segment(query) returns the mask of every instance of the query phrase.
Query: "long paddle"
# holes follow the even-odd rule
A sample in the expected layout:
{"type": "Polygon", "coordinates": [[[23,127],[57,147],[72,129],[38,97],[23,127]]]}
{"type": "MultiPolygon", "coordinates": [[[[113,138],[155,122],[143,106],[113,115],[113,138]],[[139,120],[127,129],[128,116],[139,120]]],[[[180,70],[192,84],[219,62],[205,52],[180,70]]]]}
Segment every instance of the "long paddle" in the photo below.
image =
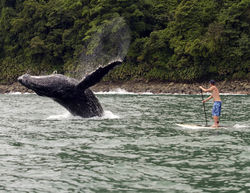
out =
{"type": "MultiPolygon", "coordinates": [[[[204,113],[205,117],[206,125],[205,124],[206,128],[208,126],[207,122],[207,118],[205,106],[205,103],[203,102],[204,113]]],[[[201,91],[202,101],[204,100],[203,93],[202,89],[201,91]]]]}

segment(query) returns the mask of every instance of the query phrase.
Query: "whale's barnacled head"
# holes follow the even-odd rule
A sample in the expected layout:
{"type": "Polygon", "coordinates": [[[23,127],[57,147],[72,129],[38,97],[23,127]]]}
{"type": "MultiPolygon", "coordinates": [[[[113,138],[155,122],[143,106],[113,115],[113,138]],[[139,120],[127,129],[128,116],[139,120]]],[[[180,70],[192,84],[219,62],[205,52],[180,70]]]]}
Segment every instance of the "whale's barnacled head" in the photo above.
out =
{"type": "Polygon", "coordinates": [[[32,76],[28,74],[24,74],[18,78],[18,80],[21,84],[37,93],[37,94],[41,96],[45,96],[55,98],[65,95],[67,91],[73,90],[78,83],[78,81],[74,79],[66,77],[65,76],[60,74],[56,74],[45,76],[32,76]]]}

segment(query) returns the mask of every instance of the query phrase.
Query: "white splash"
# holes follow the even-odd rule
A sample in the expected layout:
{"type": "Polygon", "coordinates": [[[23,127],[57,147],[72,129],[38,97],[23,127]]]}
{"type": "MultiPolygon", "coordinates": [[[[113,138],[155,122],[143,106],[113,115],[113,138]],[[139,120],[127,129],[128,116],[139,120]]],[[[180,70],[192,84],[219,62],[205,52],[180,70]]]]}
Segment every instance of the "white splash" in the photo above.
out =
{"type": "Polygon", "coordinates": [[[133,95],[137,93],[135,93],[126,91],[125,89],[118,88],[107,92],[106,91],[102,92],[104,91],[97,92],[94,94],[118,94],[122,95],[127,94],[132,94],[133,95]]]}
{"type": "Polygon", "coordinates": [[[47,118],[47,120],[61,120],[70,119],[74,117],[68,112],[65,113],[60,115],[52,115],[47,118]]]}
{"type": "Polygon", "coordinates": [[[246,125],[236,124],[232,127],[237,128],[246,128],[250,126],[248,125],[246,125]]]}
{"type": "MultiPolygon", "coordinates": [[[[70,113],[68,112],[63,113],[65,114],[51,115],[47,118],[45,119],[48,120],[69,120],[84,119],[84,118],[78,116],[74,116],[70,113]]],[[[104,115],[102,117],[98,117],[86,118],[89,119],[98,119],[96,120],[101,119],[117,119],[121,118],[119,116],[114,114],[110,111],[104,111],[104,115]]]]}
{"type": "Polygon", "coordinates": [[[116,88],[116,89],[106,92],[105,91],[95,92],[95,94],[100,94],[104,95],[103,94],[107,95],[111,94],[109,95],[115,95],[113,94],[118,95],[153,95],[153,93],[151,92],[144,92],[140,93],[130,92],[124,89],[120,88],[116,88]]]}
{"type": "Polygon", "coordinates": [[[100,118],[103,119],[119,119],[120,117],[119,116],[114,114],[110,111],[104,111],[104,115],[100,118]]]}

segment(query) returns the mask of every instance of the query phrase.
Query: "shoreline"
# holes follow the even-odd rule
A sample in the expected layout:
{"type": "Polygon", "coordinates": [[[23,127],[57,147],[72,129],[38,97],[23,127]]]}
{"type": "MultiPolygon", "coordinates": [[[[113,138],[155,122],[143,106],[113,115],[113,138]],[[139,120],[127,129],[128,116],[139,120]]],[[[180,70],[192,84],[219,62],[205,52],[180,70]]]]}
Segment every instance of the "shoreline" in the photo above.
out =
{"type": "MultiPolygon", "coordinates": [[[[199,94],[200,92],[199,86],[208,87],[208,82],[198,83],[180,83],[168,82],[152,81],[148,82],[138,81],[109,82],[103,81],[90,88],[93,92],[107,92],[114,91],[120,89],[128,91],[126,92],[139,93],[143,93],[164,94],[164,93],[171,94],[199,94]]],[[[217,82],[216,86],[218,87],[221,93],[241,94],[250,95],[250,81],[220,81],[222,82],[217,82]]],[[[15,83],[8,85],[0,85],[0,94],[12,93],[16,92],[25,93],[30,93],[34,92],[26,88],[16,81],[15,83]]]]}
{"type": "MultiPolygon", "coordinates": [[[[128,92],[138,93],[142,93],[165,94],[200,94],[201,92],[199,88],[200,85],[206,88],[209,86],[207,82],[199,83],[189,83],[191,84],[185,83],[163,82],[158,82],[154,81],[154,82],[131,81],[125,81],[127,82],[101,82],[91,88],[94,92],[108,92],[120,89],[125,90],[128,92]]],[[[250,82],[248,81],[221,81],[216,84],[216,85],[219,89],[221,94],[225,93],[250,95],[250,82]]]]}

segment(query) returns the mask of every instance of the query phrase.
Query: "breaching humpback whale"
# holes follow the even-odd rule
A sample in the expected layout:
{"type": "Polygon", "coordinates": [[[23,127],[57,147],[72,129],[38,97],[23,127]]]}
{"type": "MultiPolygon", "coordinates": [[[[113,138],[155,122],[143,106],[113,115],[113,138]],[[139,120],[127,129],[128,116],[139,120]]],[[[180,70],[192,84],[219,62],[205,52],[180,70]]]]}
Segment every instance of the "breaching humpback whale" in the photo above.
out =
{"type": "Polygon", "coordinates": [[[99,67],[98,69],[86,76],[83,80],[79,81],[73,78],[67,77],[61,74],[54,74],[46,76],[32,76],[28,74],[25,74],[19,77],[18,80],[21,84],[30,89],[40,96],[43,96],[51,98],[58,103],[66,108],[72,115],[76,116],[80,116],[86,118],[103,115],[103,110],[98,100],[93,93],[89,88],[97,83],[112,69],[117,65],[121,64],[121,61],[116,61],[111,63],[104,67],[99,67]]]}

